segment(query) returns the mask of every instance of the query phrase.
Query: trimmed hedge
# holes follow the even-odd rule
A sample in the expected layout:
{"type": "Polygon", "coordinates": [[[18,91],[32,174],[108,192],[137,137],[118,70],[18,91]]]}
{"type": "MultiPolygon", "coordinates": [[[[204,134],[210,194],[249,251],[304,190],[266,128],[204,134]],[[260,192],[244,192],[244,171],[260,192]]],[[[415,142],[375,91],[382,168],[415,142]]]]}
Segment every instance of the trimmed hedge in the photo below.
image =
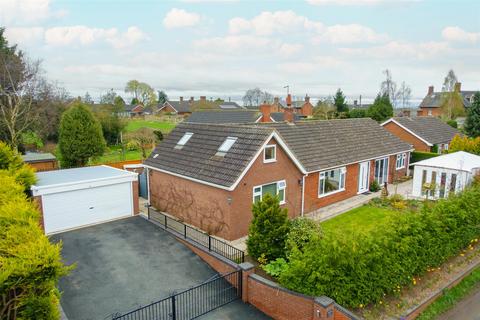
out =
{"type": "Polygon", "coordinates": [[[402,287],[415,284],[414,276],[421,276],[430,268],[439,266],[480,236],[480,187],[477,183],[460,194],[438,202],[434,205],[427,204],[418,212],[394,212],[374,230],[367,233],[357,232],[344,233],[340,230],[328,233],[321,239],[312,241],[301,251],[296,249],[290,254],[287,268],[279,277],[280,283],[287,288],[309,295],[327,295],[342,305],[349,307],[361,307],[381,301],[386,295],[399,294],[402,287]]]}
{"type": "Polygon", "coordinates": [[[439,156],[440,155],[436,153],[426,152],[415,151],[411,153],[411,158],[410,163],[412,164],[419,161],[423,160],[428,159],[439,156]]]}

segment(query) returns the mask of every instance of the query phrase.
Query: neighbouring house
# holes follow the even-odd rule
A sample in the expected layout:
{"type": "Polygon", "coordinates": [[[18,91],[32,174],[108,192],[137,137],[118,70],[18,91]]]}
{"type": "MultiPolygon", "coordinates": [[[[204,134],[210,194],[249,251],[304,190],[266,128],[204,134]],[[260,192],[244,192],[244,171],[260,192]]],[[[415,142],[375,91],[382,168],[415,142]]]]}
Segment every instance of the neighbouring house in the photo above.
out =
{"type": "Polygon", "coordinates": [[[53,154],[49,153],[30,152],[26,152],[22,157],[23,161],[33,167],[37,172],[54,170],[58,169],[58,162],[56,158],[53,154]]]}
{"type": "Polygon", "coordinates": [[[188,115],[195,111],[204,110],[211,110],[234,109],[236,105],[240,108],[235,102],[211,101],[207,100],[206,96],[200,96],[199,100],[195,100],[194,97],[190,97],[190,99],[186,101],[183,97],[179,97],[179,100],[168,100],[162,105],[157,108],[157,113],[171,113],[181,115],[188,115]],[[224,108],[221,107],[224,106],[224,108]]]}
{"type": "MultiPolygon", "coordinates": [[[[441,104],[442,105],[443,92],[434,92],[434,86],[429,86],[427,94],[422,101],[419,107],[417,114],[419,116],[442,116],[441,104]]],[[[476,91],[467,91],[461,90],[461,83],[456,83],[454,90],[460,94],[463,100],[464,108],[468,108],[473,101],[473,97],[476,91]]]]}
{"type": "Polygon", "coordinates": [[[335,120],[273,123],[245,125],[202,124],[185,122],[178,125],[163,142],[158,145],[144,164],[148,171],[149,191],[149,203],[156,208],[210,233],[231,240],[246,236],[252,218],[251,205],[267,193],[277,195],[282,206],[288,208],[290,218],[301,216],[325,206],[368,191],[371,182],[375,180],[381,184],[393,181],[405,175],[411,146],[388,132],[370,118],[335,120]]]}
{"type": "Polygon", "coordinates": [[[414,170],[413,189],[412,194],[417,197],[427,197],[427,192],[429,198],[437,199],[446,197],[452,193],[458,193],[471,183],[475,175],[480,174],[480,156],[460,151],[420,161],[414,164],[414,170]]]}
{"type": "Polygon", "coordinates": [[[103,165],[36,173],[38,182],[31,187],[32,195],[39,206],[42,216],[41,223],[46,234],[50,234],[135,215],[139,213],[138,192],[138,173],[131,172],[103,165]]]}
{"type": "Polygon", "coordinates": [[[122,111],[118,112],[117,113],[118,116],[125,117],[136,117],[141,116],[145,114],[145,109],[141,104],[137,104],[135,105],[126,105],[124,106],[122,111]]]}
{"type": "Polygon", "coordinates": [[[235,109],[245,109],[245,108],[239,105],[235,102],[229,101],[223,101],[225,102],[221,102],[219,106],[220,109],[228,109],[226,110],[235,109]]]}
{"type": "Polygon", "coordinates": [[[391,118],[380,125],[404,141],[412,144],[416,151],[431,152],[436,152],[441,153],[449,148],[449,145],[454,136],[460,134],[458,130],[445,123],[438,118],[425,116],[418,117],[399,117],[391,118]]]}
{"type": "MultiPolygon", "coordinates": [[[[285,116],[289,113],[281,112],[269,112],[275,106],[266,104],[259,107],[262,112],[258,111],[246,110],[239,111],[235,110],[197,111],[193,112],[186,120],[187,122],[196,123],[228,124],[228,123],[235,124],[249,124],[261,122],[281,122],[285,120],[285,116]]],[[[294,121],[298,121],[304,118],[304,117],[296,113],[292,114],[294,121]]]]}

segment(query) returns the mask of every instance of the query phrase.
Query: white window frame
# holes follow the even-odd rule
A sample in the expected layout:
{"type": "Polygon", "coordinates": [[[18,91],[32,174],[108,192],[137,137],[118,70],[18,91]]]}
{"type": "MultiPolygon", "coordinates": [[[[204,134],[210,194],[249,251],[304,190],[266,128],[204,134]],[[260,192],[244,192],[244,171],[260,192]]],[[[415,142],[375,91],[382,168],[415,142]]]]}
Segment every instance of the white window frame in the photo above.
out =
{"type": "Polygon", "coordinates": [[[278,180],[280,181],[276,181],[255,186],[252,189],[252,194],[253,194],[252,198],[252,202],[255,203],[255,198],[259,196],[260,197],[260,201],[262,200],[263,192],[263,186],[274,184],[276,184],[276,196],[278,196],[279,192],[279,191],[284,190],[283,194],[284,194],[283,198],[284,199],[279,202],[280,205],[286,204],[286,180],[278,180]],[[256,189],[260,189],[258,191],[254,190],[256,189]],[[280,184],[284,184],[281,187],[280,184]]]}
{"type": "MultiPolygon", "coordinates": [[[[346,167],[337,167],[339,168],[335,168],[320,172],[319,173],[318,186],[317,190],[318,198],[320,198],[332,195],[346,190],[346,184],[347,172],[346,167]],[[340,182],[343,182],[343,187],[341,184],[341,187],[337,190],[322,194],[320,193],[320,189],[322,186],[322,180],[324,180],[326,174],[334,170],[340,170],[340,182]],[[342,174],[343,176],[343,181],[342,178],[342,174]]],[[[323,190],[324,188],[324,183],[323,185],[323,190]]]]}
{"type": "Polygon", "coordinates": [[[269,163],[276,162],[276,153],[277,155],[276,149],[276,145],[274,144],[270,144],[272,145],[267,145],[264,147],[263,154],[263,162],[265,163],[269,163]],[[274,152],[274,158],[270,159],[266,159],[266,152],[265,152],[267,148],[273,148],[274,152]]]}
{"type": "Polygon", "coordinates": [[[195,133],[190,132],[186,132],[180,139],[177,143],[175,147],[175,148],[180,149],[189,141],[194,134],[195,133]]]}
{"type": "Polygon", "coordinates": [[[396,170],[399,170],[405,168],[406,162],[406,153],[401,153],[403,154],[397,154],[396,159],[396,170]],[[400,162],[400,166],[399,164],[400,162]]]}
{"type": "Polygon", "coordinates": [[[232,137],[228,136],[220,146],[217,151],[223,153],[227,153],[235,143],[238,139],[237,137],[232,137]]]}

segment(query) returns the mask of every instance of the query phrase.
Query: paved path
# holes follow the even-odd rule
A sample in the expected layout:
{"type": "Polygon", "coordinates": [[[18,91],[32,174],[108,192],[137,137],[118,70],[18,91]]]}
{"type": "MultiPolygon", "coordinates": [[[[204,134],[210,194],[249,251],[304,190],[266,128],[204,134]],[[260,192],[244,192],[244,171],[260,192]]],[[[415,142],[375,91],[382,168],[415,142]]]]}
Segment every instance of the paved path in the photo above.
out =
{"type": "Polygon", "coordinates": [[[455,307],[439,317],[437,320],[480,320],[480,286],[478,286],[473,292],[458,303],[455,307]]]}

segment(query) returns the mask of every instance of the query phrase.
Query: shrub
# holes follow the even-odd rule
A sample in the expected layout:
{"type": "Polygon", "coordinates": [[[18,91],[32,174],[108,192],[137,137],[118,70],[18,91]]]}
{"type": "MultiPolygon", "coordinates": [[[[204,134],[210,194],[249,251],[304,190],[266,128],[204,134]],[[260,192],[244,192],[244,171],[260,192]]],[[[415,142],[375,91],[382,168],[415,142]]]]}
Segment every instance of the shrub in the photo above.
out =
{"type": "Polygon", "coordinates": [[[322,231],[319,223],[307,218],[297,218],[290,221],[290,226],[288,235],[286,241],[286,253],[287,257],[291,251],[295,248],[302,251],[305,246],[314,238],[321,237],[322,231]]]}
{"type": "Polygon", "coordinates": [[[36,180],[34,169],[24,163],[20,155],[13,149],[4,142],[0,141],[0,172],[3,170],[7,171],[9,175],[13,176],[17,183],[21,184],[25,191],[29,190],[32,184],[34,184],[36,180]]]}
{"type": "Polygon", "coordinates": [[[411,162],[412,164],[419,161],[423,160],[428,159],[439,156],[439,154],[438,153],[426,152],[415,151],[411,153],[411,162]]]}
{"type": "Polygon", "coordinates": [[[380,190],[381,188],[381,187],[377,181],[375,180],[373,180],[370,184],[369,190],[372,192],[376,192],[380,190]]]}
{"type": "Polygon", "coordinates": [[[452,119],[453,120],[448,120],[446,123],[450,126],[454,128],[458,128],[458,124],[457,121],[456,121],[452,119]]]}
{"type": "Polygon", "coordinates": [[[276,258],[278,259],[272,261],[266,265],[262,267],[265,272],[269,275],[273,277],[277,277],[281,275],[286,269],[289,266],[284,258],[276,258]]]}
{"type": "Polygon", "coordinates": [[[36,207],[26,196],[23,192],[24,186],[17,183],[14,176],[10,175],[8,171],[2,170],[0,174],[0,295],[2,299],[2,306],[0,313],[0,319],[59,319],[59,293],[56,287],[59,278],[67,273],[69,269],[62,263],[60,255],[61,246],[51,244],[40,228],[38,223],[40,215],[36,207]]]}
{"type": "Polygon", "coordinates": [[[262,200],[254,203],[252,209],[253,215],[253,219],[249,229],[249,233],[247,241],[247,249],[250,256],[257,259],[263,254],[267,261],[271,261],[277,258],[285,257],[285,242],[289,228],[287,209],[280,207],[278,197],[273,197],[269,194],[265,194],[262,200]]]}
{"type": "Polygon", "coordinates": [[[156,137],[157,141],[161,142],[162,140],[163,142],[164,137],[162,132],[159,130],[154,130],[153,132],[156,137]]]}
{"type": "Polygon", "coordinates": [[[474,185],[461,193],[440,201],[432,206],[425,206],[418,212],[393,212],[371,232],[367,233],[356,231],[345,233],[341,231],[326,233],[322,238],[312,241],[306,245],[303,251],[295,250],[289,255],[288,267],[280,274],[279,281],[285,287],[305,294],[317,296],[326,295],[332,298],[342,305],[349,307],[356,307],[378,302],[386,295],[397,295],[403,287],[413,285],[413,277],[422,275],[430,268],[438,266],[467,246],[471,240],[480,237],[480,186],[474,185]]]}

